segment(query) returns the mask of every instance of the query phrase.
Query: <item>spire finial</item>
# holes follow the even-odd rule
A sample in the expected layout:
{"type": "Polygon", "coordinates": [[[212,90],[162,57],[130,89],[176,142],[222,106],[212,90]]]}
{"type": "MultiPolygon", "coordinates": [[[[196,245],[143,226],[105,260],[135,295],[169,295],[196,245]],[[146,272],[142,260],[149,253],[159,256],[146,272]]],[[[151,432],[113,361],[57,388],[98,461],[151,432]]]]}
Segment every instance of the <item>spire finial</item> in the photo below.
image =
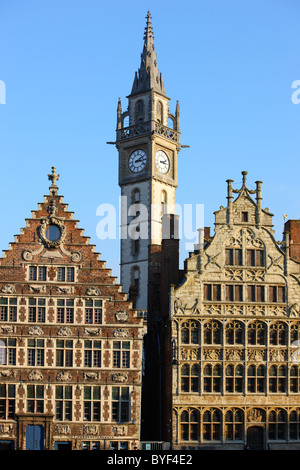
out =
{"type": "Polygon", "coordinates": [[[48,178],[51,182],[52,183],[49,189],[54,190],[52,189],[56,190],[58,189],[56,183],[60,176],[59,174],[56,174],[56,168],[54,165],[52,168],[52,173],[50,174],[48,174],[48,178]]]}
{"type": "Polygon", "coordinates": [[[147,21],[144,34],[144,39],[146,44],[148,44],[149,40],[152,39],[152,40],[154,39],[153,30],[151,22],[151,15],[149,10],[146,17],[147,21]]]}

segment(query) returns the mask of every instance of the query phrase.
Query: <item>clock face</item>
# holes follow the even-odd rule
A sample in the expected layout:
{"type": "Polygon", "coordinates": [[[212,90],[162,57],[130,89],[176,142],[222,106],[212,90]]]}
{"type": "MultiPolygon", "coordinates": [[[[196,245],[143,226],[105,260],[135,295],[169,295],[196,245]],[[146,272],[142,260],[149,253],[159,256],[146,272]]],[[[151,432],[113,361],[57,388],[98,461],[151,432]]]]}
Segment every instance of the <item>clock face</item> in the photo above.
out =
{"type": "Polygon", "coordinates": [[[147,156],[144,150],[138,149],[140,150],[136,150],[129,156],[128,166],[131,172],[137,173],[142,171],[145,168],[147,160],[147,156]]]}
{"type": "Polygon", "coordinates": [[[169,170],[170,165],[169,160],[166,154],[162,150],[158,150],[156,153],[156,166],[159,171],[164,174],[166,174],[169,170]]]}

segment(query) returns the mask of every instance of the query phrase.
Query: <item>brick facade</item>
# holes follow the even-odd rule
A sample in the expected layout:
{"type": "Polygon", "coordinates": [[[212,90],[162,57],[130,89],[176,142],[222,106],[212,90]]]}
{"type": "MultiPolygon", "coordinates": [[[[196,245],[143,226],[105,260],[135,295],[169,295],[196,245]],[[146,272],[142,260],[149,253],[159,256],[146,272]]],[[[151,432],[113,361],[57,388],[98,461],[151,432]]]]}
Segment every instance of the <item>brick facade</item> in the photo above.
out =
{"type": "Polygon", "coordinates": [[[58,176],[52,168],[50,193],[26,221],[26,225],[4,253],[0,265],[0,393],[0,448],[12,447],[21,450],[33,445],[30,432],[41,431],[43,448],[51,450],[59,447],[77,449],[131,449],[139,447],[143,321],[139,318],[104,262],[89,241],[59,194],[56,182],[58,176]]]}

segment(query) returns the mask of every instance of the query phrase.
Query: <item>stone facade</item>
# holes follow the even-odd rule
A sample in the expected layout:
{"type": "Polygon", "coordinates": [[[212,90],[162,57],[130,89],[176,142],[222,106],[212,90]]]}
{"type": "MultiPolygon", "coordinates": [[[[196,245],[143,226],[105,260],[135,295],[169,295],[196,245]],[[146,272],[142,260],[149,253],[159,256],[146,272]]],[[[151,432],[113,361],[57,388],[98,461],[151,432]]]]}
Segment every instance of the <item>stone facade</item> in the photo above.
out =
{"type": "Polygon", "coordinates": [[[193,449],[204,448],[243,449],[247,444],[250,448],[277,449],[300,449],[300,266],[300,262],[289,257],[289,233],[285,231],[284,240],[280,243],[275,240],[272,225],[272,214],[261,206],[261,182],[257,181],[255,191],[247,189],[246,172],[243,172],[243,184],[241,189],[235,191],[232,187],[233,180],[228,180],[228,205],[215,212],[215,234],[206,239],[202,236],[196,249],[185,262],[184,279],[182,283],[171,288],[171,309],[169,347],[171,351],[171,362],[164,374],[172,376],[172,400],[164,403],[167,410],[172,408],[173,449],[193,449]],[[233,201],[233,193],[239,194],[233,201]]]}
{"type": "Polygon", "coordinates": [[[0,266],[0,448],[29,449],[33,448],[54,449],[130,449],[139,448],[143,323],[111,273],[94,249],[60,195],[56,183],[58,177],[54,168],[48,179],[52,181],[50,193],[26,221],[26,225],[4,253],[0,266]]]}

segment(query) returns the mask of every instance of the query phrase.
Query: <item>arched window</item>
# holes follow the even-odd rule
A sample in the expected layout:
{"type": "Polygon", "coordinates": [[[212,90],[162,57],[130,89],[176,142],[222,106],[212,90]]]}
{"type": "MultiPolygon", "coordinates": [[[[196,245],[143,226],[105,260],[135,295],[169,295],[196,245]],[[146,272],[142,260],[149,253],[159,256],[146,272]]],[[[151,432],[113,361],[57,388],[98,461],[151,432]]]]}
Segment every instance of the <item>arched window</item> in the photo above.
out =
{"type": "Polygon", "coordinates": [[[238,344],[243,344],[244,340],[244,328],[242,323],[237,321],[230,321],[230,322],[226,324],[225,331],[225,337],[226,343],[231,345],[238,344]]]}
{"type": "Polygon", "coordinates": [[[132,199],[132,204],[135,204],[140,203],[140,192],[139,188],[134,188],[132,191],[132,195],[131,193],[132,199]]]}
{"type": "Polygon", "coordinates": [[[200,369],[198,364],[184,364],[181,368],[181,391],[186,392],[192,392],[196,393],[199,392],[199,383],[200,369]]]}
{"type": "Polygon", "coordinates": [[[204,412],[203,417],[203,439],[209,441],[217,441],[221,439],[221,413],[219,410],[215,409],[211,409],[204,412]]]}
{"type": "Polygon", "coordinates": [[[269,392],[272,393],[285,393],[286,391],[286,367],[282,365],[272,365],[269,369],[269,392]]]}
{"type": "Polygon", "coordinates": [[[165,215],[167,212],[167,195],[166,191],[162,191],[161,196],[161,216],[165,215]]]}
{"type": "Polygon", "coordinates": [[[264,323],[260,322],[254,322],[250,324],[249,323],[247,332],[248,342],[249,345],[265,345],[266,343],[266,326],[264,323]]]}
{"type": "Polygon", "coordinates": [[[226,392],[231,393],[241,393],[243,390],[243,382],[244,370],[242,366],[243,365],[228,365],[225,370],[225,382],[226,392]]]}
{"type": "Polygon", "coordinates": [[[225,419],[225,439],[228,440],[242,440],[243,438],[243,429],[244,415],[242,411],[243,410],[235,409],[234,410],[230,410],[226,412],[225,419]]]}
{"type": "Polygon", "coordinates": [[[295,365],[291,367],[290,372],[290,392],[293,393],[299,393],[300,391],[300,367],[295,365]]]}
{"type": "Polygon", "coordinates": [[[222,327],[220,323],[211,321],[212,322],[206,322],[204,326],[204,334],[203,336],[204,344],[221,344],[222,336],[222,327]]]}
{"type": "Polygon", "coordinates": [[[207,393],[215,392],[220,393],[221,391],[221,374],[222,376],[221,370],[222,372],[221,365],[217,364],[213,366],[209,364],[204,367],[204,369],[203,373],[204,379],[203,384],[204,392],[207,393]]]}
{"type": "Polygon", "coordinates": [[[264,393],[265,391],[265,366],[263,365],[250,365],[248,368],[247,374],[248,378],[248,386],[247,388],[249,393],[264,393]]]}
{"type": "Polygon", "coordinates": [[[157,121],[162,124],[163,124],[163,106],[160,100],[159,102],[158,100],[157,105],[157,121]]]}
{"type": "Polygon", "coordinates": [[[194,321],[187,321],[189,322],[184,322],[181,327],[181,343],[184,344],[199,344],[199,336],[200,338],[199,330],[200,326],[198,322],[194,321]]]}
{"type": "Polygon", "coordinates": [[[271,324],[270,326],[269,337],[271,346],[272,345],[286,345],[287,343],[287,331],[286,326],[284,323],[278,322],[277,323],[271,324]]]}
{"type": "Polygon", "coordinates": [[[144,104],[142,100],[138,100],[136,104],[136,112],[137,122],[140,122],[144,120],[145,111],[144,110],[144,104]]]}
{"type": "Polygon", "coordinates": [[[133,267],[131,273],[131,283],[135,288],[136,292],[136,296],[139,296],[140,286],[140,271],[139,267],[133,267]]]}
{"type": "Polygon", "coordinates": [[[200,415],[198,410],[192,409],[182,411],[180,419],[181,435],[181,440],[186,441],[199,441],[200,421],[200,415]]]}
{"type": "Polygon", "coordinates": [[[286,439],[287,421],[286,411],[281,409],[277,409],[272,411],[269,413],[268,422],[269,420],[268,427],[268,434],[269,440],[284,440],[286,439]]]}
{"type": "Polygon", "coordinates": [[[290,413],[288,423],[289,421],[289,438],[292,440],[299,440],[300,438],[300,408],[294,410],[290,413]]]}

